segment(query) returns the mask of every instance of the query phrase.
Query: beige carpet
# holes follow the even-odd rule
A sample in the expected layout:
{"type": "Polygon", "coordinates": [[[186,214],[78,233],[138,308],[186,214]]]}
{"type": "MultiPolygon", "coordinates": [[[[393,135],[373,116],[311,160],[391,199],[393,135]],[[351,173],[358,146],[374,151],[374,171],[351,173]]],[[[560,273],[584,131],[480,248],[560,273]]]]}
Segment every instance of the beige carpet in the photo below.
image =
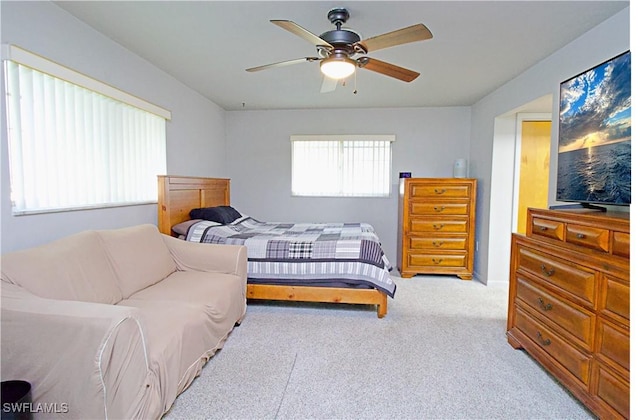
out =
{"type": "Polygon", "coordinates": [[[223,349],[208,362],[201,375],[176,401],[165,419],[515,419],[584,419],[593,417],[586,409],[524,352],[511,349],[505,337],[508,292],[506,286],[488,286],[451,277],[419,276],[412,279],[396,279],[398,286],[396,297],[389,301],[389,314],[383,319],[378,319],[372,307],[364,306],[284,303],[251,303],[244,323],[234,330],[223,349]]]}

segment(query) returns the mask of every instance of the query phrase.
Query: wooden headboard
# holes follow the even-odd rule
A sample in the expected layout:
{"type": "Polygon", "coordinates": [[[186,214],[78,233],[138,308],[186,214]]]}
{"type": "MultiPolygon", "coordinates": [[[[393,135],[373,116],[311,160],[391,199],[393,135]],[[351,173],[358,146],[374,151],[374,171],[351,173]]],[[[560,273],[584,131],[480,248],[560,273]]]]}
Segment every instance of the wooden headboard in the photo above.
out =
{"type": "Polygon", "coordinates": [[[195,208],[211,207],[223,205],[230,205],[230,180],[222,178],[208,178],[181,176],[160,175],[158,179],[158,227],[161,232],[168,235],[173,235],[171,230],[172,226],[190,219],[189,212],[195,208]]]}

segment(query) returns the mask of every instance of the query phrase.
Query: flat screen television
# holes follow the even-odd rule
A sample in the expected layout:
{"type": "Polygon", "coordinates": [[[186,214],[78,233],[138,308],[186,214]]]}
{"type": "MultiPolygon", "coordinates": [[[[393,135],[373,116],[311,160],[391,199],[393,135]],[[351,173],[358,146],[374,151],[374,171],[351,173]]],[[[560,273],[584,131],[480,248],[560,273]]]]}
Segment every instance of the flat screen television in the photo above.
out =
{"type": "Polygon", "coordinates": [[[563,202],[573,202],[588,207],[592,204],[617,205],[629,205],[631,201],[631,61],[630,50],[587,70],[565,81],[560,84],[558,157],[557,164],[557,200],[563,202]]]}

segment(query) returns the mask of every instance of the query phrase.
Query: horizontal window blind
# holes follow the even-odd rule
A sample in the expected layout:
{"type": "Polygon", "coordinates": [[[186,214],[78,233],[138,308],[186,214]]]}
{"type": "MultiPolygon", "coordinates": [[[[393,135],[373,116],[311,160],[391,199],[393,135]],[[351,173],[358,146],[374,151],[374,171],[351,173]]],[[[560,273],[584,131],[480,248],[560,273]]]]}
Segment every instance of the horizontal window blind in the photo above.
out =
{"type": "Polygon", "coordinates": [[[14,214],[20,214],[156,202],[157,198],[157,175],[166,173],[166,118],[113,98],[11,60],[5,60],[5,69],[11,188],[11,196],[14,214]]]}
{"type": "Polygon", "coordinates": [[[390,195],[391,149],[391,143],[396,137],[391,135],[351,135],[335,136],[311,135],[307,136],[292,136],[292,195],[297,196],[333,196],[356,197],[385,197],[390,195]]]}

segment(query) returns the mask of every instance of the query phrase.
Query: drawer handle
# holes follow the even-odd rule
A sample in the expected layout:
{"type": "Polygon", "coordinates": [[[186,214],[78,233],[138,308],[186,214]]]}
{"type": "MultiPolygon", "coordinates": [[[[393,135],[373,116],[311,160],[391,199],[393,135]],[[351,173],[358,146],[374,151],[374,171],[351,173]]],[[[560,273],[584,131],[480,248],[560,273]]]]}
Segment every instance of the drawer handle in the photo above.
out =
{"type": "Polygon", "coordinates": [[[546,303],[546,305],[544,301],[540,296],[538,299],[538,303],[542,310],[544,311],[548,311],[552,309],[552,304],[550,303],[546,303]]]}
{"type": "Polygon", "coordinates": [[[544,226],[539,227],[539,230],[542,231],[547,231],[548,229],[548,227],[544,226]]]}
{"type": "Polygon", "coordinates": [[[576,233],[576,237],[579,239],[583,239],[587,236],[586,235],[582,233],[578,233],[577,235],[576,233]]]}
{"type": "Polygon", "coordinates": [[[444,224],[433,224],[433,228],[436,230],[441,230],[444,226],[444,224]]]}
{"type": "Polygon", "coordinates": [[[442,261],[442,258],[441,258],[437,260],[434,258],[432,258],[432,262],[437,265],[442,263],[443,259],[442,261]]]}
{"type": "Polygon", "coordinates": [[[434,241],[432,242],[433,246],[434,246],[438,248],[442,246],[444,242],[440,241],[441,242],[434,241]]]}
{"type": "Polygon", "coordinates": [[[541,266],[541,270],[545,276],[550,277],[555,273],[555,270],[553,268],[547,269],[545,265],[543,263],[541,266]]]}
{"type": "Polygon", "coordinates": [[[545,339],[543,337],[541,333],[541,332],[538,331],[537,334],[538,339],[543,346],[547,346],[551,344],[551,340],[549,338],[545,339]]]}
{"type": "Polygon", "coordinates": [[[435,189],[434,191],[435,193],[440,195],[445,193],[448,190],[444,189],[435,189]]]}
{"type": "Polygon", "coordinates": [[[439,207],[434,207],[434,211],[438,212],[442,212],[446,207],[445,206],[441,206],[439,207]]]}

